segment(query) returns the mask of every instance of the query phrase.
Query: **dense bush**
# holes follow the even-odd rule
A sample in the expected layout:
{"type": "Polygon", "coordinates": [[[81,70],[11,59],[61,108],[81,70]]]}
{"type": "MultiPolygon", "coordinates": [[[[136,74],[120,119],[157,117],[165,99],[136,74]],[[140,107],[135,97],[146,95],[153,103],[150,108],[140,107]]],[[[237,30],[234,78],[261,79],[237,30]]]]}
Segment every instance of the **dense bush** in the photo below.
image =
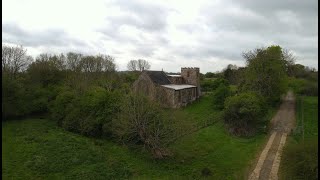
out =
{"type": "Polygon", "coordinates": [[[282,171],[281,175],[283,179],[303,179],[314,180],[318,179],[318,141],[317,137],[312,139],[304,142],[302,141],[296,144],[290,144],[286,146],[285,146],[283,154],[281,161],[281,166],[282,171]]]}
{"type": "Polygon", "coordinates": [[[212,89],[213,81],[215,80],[209,79],[205,79],[200,82],[201,87],[201,91],[203,92],[207,92],[212,91],[213,87],[212,89]]]}
{"type": "Polygon", "coordinates": [[[60,94],[53,103],[51,107],[52,119],[56,120],[62,127],[70,131],[77,132],[88,136],[92,136],[99,137],[103,135],[109,135],[110,133],[111,122],[119,111],[120,102],[121,102],[120,94],[117,92],[112,92],[108,91],[103,88],[99,87],[92,87],[83,94],[76,94],[71,91],[66,91],[60,94]],[[102,128],[104,126],[110,128],[102,128]]]}
{"type": "Polygon", "coordinates": [[[307,80],[299,78],[290,77],[289,79],[288,77],[288,88],[293,90],[294,93],[299,94],[300,94],[301,90],[301,88],[305,86],[307,84],[307,80]]]}
{"type": "Polygon", "coordinates": [[[214,108],[219,109],[223,109],[225,100],[227,97],[231,95],[230,87],[225,85],[226,84],[220,84],[218,88],[214,91],[213,96],[213,104],[214,108]]]}
{"type": "Polygon", "coordinates": [[[247,93],[242,93],[234,96],[228,97],[225,102],[224,109],[225,107],[224,114],[224,120],[228,127],[230,132],[235,135],[242,136],[249,136],[254,134],[260,126],[264,126],[266,122],[262,118],[266,112],[264,99],[256,94],[251,92],[245,92],[247,93]]]}
{"type": "Polygon", "coordinates": [[[141,95],[128,95],[125,100],[121,107],[121,113],[119,113],[118,119],[114,123],[114,134],[118,137],[120,141],[124,143],[139,144],[143,144],[147,149],[151,151],[155,158],[162,158],[168,155],[168,152],[165,146],[166,142],[168,142],[173,137],[171,133],[173,128],[170,125],[170,120],[164,117],[161,107],[157,104],[149,100],[148,98],[141,95]]]}
{"type": "Polygon", "coordinates": [[[56,121],[57,121],[58,125],[61,126],[63,120],[72,109],[72,104],[71,104],[76,97],[76,95],[73,91],[65,89],[66,90],[62,90],[62,91],[51,104],[50,106],[51,118],[52,119],[56,121]]]}
{"type": "Polygon", "coordinates": [[[230,85],[229,84],[227,80],[223,78],[218,78],[213,80],[211,79],[206,79],[202,81],[201,82],[201,90],[205,92],[215,91],[214,90],[216,89],[222,84],[226,86],[230,85]]]}
{"type": "Polygon", "coordinates": [[[293,90],[296,94],[302,95],[313,96],[317,96],[318,94],[318,84],[319,83],[308,80],[300,78],[296,78],[290,77],[288,83],[289,88],[293,90]]]}
{"type": "Polygon", "coordinates": [[[310,82],[306,83],[306,85],[302,87],[301,88],[299,92],[299,94],[309,96],[318,96],[318,83],[317,83],[310,82]]]}
{"type": "Polygon", "coordinates": [[[25,93],[25,89],[22,83],[17,79],[12,79],[7,76],[4,74],[2,74],[2,120],[4,120],[8,118],[22,116],[27,114],[28,113],[26,100],[25,93]]]}

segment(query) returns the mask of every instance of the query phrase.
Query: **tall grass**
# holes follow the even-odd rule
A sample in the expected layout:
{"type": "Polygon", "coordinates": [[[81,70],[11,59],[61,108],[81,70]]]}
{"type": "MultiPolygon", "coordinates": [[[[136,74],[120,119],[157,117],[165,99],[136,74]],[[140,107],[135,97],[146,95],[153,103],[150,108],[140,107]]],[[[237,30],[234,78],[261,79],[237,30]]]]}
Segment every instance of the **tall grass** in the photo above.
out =
{"type": "Polygon", "coordinates": [[[314,179],[318,179],[318,114],[318,97],[314,96],[300,96],[297,98],[296,111],[296,119],[297,121],[296,128],[291,137],[289,137],[286,145],[284,149],[280,167],[280,179],[306,179],[310,180],[314,179]]]}
{"type": "Polygon", "coordinates": [[[200,179],[204,177],[211,179],[244,179],[248,166],[253,163],[254,157],[261,148],[266,139],[266,134],[260,134],[251,138],[240,138],[232,136],[225,130],[223,122],[218,120],[220,111],[214,111],[211,107],[211,98],[206,96],[184,108],[174,111],[168,112],[168,115],[174,116],[180,121],[176,125],[186,126],[181,128],[181,132],[186,127],[200,127],[214,119],[218,121],[217,122],[193,132],[185,131],[186,135],[178,139],[169,146],[174,155],[168,159],[160,160],[153,160],[145,150],[137,149],[133,149],[107,140],[91,138],[65,131],[56,126],[54,122],[44,119],[29,119],[17,121],[6,122],[2,124],[2,153],[3,179],[14,179],[18,178],[23,179],[200,179]]]}

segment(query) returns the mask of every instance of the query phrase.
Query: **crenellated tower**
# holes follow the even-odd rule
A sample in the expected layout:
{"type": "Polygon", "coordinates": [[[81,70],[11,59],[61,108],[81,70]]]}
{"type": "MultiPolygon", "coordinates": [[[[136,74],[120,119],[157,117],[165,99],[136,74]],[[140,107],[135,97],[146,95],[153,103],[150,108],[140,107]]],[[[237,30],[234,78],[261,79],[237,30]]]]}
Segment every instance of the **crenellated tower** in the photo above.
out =
{"type": "Polygon", "coordinates": [[[187,84],[188,84],[192,85],[197,86],[197,96],[199,96],[201,95],[200,82],[200,72],[198,67],[182,67],[181,70],[181,75],[184,79],[186,83],[187,84]]]}

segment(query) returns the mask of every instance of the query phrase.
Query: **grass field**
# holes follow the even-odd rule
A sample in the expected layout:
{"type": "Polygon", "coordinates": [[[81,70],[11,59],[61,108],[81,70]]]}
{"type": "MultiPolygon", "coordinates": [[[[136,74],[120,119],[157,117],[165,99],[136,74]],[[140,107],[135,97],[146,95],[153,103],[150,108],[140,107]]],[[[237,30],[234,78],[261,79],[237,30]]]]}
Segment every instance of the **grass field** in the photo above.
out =
{"type": "MultiPolygon", "coordinates": [[[[302,128],[303,125],[304,134],[304,138],[311,138],[318,137],[318,97],[316,96],[301,96],[303,97],[298,97],[297,104],[297,111],[296,115],[297,121],[297,126],[302,128]]],[[[303,138],[303,135],[301,131],[297,134],[297,138],[303,138]]]]}
{"type": "Polygon", "coordinates": [[[296,107],[296,129],[293,134],[288,137],[286,145],[283,152],[283,158],[281,162],[279,175],[281,179],[312,179],[317,176],[318,162],[318,96],[301,96],[297,98],[296,107]]]}
{"type": "MultiPolygon", "coordinates": [[[[206,167],[210,179],[243,179],[247,172],[249,166],[262,146],[266,139],[266,134],[261,134],[251,138],[239,138],[231,136],[225,130],[221,121],[193,133],[187,135],[171,144],[169,148],[174,153],[173,157],[163,160],[153,160],[146,151],[129,149],[125,146],[120,145],[104,139],[97,140],[68,132],[56,126],[54,122],[46,119],[27,119],[7,122],[2,123],[2,178],[7,179],[17,178],[26,179],[121,179],[127,178],[138,179],[199,179],[203,177],[201,173],[206,167]]],[[[177,112],[173,112],[189,118],[188,121],[195,121],[202,124],[215,116],[219,116],[219,112],[212,112],[210,105],[210,98],[204,97],[199,101],[177,112]]]]}

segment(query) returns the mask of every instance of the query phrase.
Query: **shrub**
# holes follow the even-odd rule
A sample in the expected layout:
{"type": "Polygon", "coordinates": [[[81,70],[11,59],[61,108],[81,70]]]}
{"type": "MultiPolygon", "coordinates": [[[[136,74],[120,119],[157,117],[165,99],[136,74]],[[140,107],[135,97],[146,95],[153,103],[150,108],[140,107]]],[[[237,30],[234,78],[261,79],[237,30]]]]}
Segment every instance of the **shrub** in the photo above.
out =
{"type": "Polygon", "coordinates": [[[28,108],[28,112],[33,113],[41,113],[46,112],[48,111],[49,103],[49,99],[52,93],[50,90],[44,88],[38,87],[31,87],[31,88],[27,90],[27,98],[30,106],[28,108]]]}
{"type": "Polygon", "coordinates": [[[229,86],[230,84],[229,83],[226,79],[222,78],[218,78],[214,80],[213,83],[212,88],[215,89],[219,87],[221,85],[229,86]]]}
{"type": "Polygon", "coordinates": [[[159,104],[152,102],[147,98],[143,96],[139,95],[128,95],[123,103],[121,107],[122,110],[118,118],[114,123],[113,131],[120,141],[124,143],[139,144],[143,144],[147,149],[151,151],[155,158],[162,158],[169,155],[167,150],[165,147],[166,142],[168,142],[170,137],[173,137],[171,133],[171,127],[169,123],[164,116],[159,104]]]}
{"type": "Polygon", "coordinates": [[[28,110],[28,102],[26,99],[26,91],[24,86],[22,82],[18,79],[14,79],[7,77],[9,76],[3,73],[2,76],[2,120],[5,120],[9,118],[13,118],[23,116],[29,113],[28,110]]]}
{"type": "Polygon", "coordinates": [[[288,144],[284,149],[283,155],[281,161],[282,171],[281,175],[283,179],[303,179],[314,180],[318,179],[318,140],[317,138],[313,138],[308,140],[304,142],[300,142],[296,144],[288,144]]]}
{"type": "Polygon", "coordinates": [[[288,87],[294,91],[292,92],[299,94],[301,90],[301,88],[305,86],[307,84],[307,80],[299,78],[290,77],[288,81],[288,87]]]}
{"type": "Polygon", "coordinates": [[[290,78],[289,81],[288,86],[297,94],[301,95],[314,96],[318,96],[318,84],[317,82],[313,82],[305,79],[297,78],[290,78]]]}
{"type": "Polygon", "coordinates": [[[206,92],[210,91],[214,91],[216,89],[222,84],[226,86],[229,86],[229,82],[226,79],[222,78],[218,78],[214,80],[205,80],[201,81],[201,85],[202,91],[206,92]]]}
{"type": "Polygon", "coordinates": [[[318,96],[318,83],[317,83],[310,82],[306,83],[306,85],[300,88],[299,94],[309,96],[318,96]]]}
{"type": "Polygon", "coordinates": [[[254,93],[250,92],[245,92],[247,93],[243,93],[233,96],[229,97],[226,99],[224,107],[225,107],[224,114],[224,120],[228,127],[230,132],[235,135],[242,136],[249,136],[254,134],[257,130],[259,126],[263,126],[266,122],[261,117],[266,113],[265,104],[265,100],[260,96],[254,93]]]}
{"type": "Polygon", "coordinates": [[[218,88],[214,91],[213,96],[213,104],[214,108],[219,109],[223,109],[224,105],[225,99],[231,94],[230,87],[225,85],[226,84],[220,84],[218,88]]]}
{"type": "Polygon", "coordinates": [[[200,82],[201,87],[201,91],[204,92],[212,91],[212,87],[213,81],[211,80],[204,80],[200,82]]]}
{"type": "Polygon", "coordinates": [[[71,104],[76,97],[76,96],[75,92],[68,90],[64,90],[62,93],[57,96],[55,100],[51,103],[49,107],[51,114],[51,119],[57,121],[58,125],[61,126],[62,124],[62,122],[69,112],[70,114],[71,112],[71,108],[68,106],[71,106],[71,104]]]}
{"type": "Polygon", "coordinates": [[[61,126],[65,129],[72,132],[79,133],[80,133],[80,123],[82,120],[83,116],[82,116],[83,114],[79,108],[75,108],[71,110],[71,108],[69,109],[72,111],[68,111],[68,112],[65,117],[64,116],[61,122],[61,126]]]}
{"type": "Polygon", "coordinates": [[[106,135],[106,136],[110,135],[111,129],[110,130],[112,121],[120,110],[121,97],[120,93],[116,92],[117,91],[111,92],[107,91],[104,89],[99,87],[95,87],[88,91],[82,98],[80,102],[80,107],[83,111],[87,113],[87,118],[83,120],[82,125],[82,133],[87,135],[94,136],[106,135]],[[110,128],[102,128],[103,126],[110,128]]]}
{"type": "Polygon", "coordinates": [[[108,91],[103,88],[99,87],[92,87],[83,94],[76,95],[73,91],[66,91],[60,94],[56,99],[53,104],[51,109],[52,113],[52,118],[57,120],[60,125],[67,130],[80,133],[87,136],[102,137],[100,136],[105,135],[110,136],[111,129],[111,123],[114,118],[119,111],[121,99],[119,92],[112,92],[108,91]]]}

